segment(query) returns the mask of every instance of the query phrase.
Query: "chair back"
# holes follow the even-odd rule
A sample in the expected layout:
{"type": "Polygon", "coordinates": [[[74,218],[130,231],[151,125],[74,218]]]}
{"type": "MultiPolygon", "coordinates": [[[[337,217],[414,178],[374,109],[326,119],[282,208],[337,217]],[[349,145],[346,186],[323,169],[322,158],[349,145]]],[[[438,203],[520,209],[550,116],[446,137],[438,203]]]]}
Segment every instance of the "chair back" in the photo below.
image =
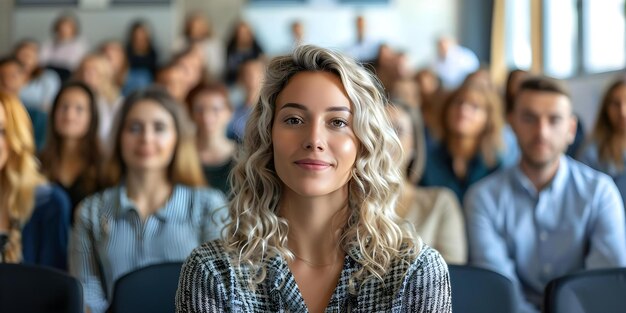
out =
{"type": "Polygon", "coordinates": [[[449,269],[452,293],[452,311],[456,313],[490,313],[515,312],[515,298],[514,287],[511,281],[504,276],[495,272],[485,269],[471,266],[457,265],[449,265],[449,269]]]}
{"type": "Polygon", "coordinates": [[[180,273],[183,262],[176,262],[174,263],[168,263],[151,265],[131,272],[119,278],[115,283],[113,291],[113,297],[109,308],[109,312],[114,313],[122,313],[126,312],[139,313],[171,313],[175,312],[175,297],[180,273]]]}
{"type": "Polygon", "coordinates": [[[562,312],[573,313],[592,313],[597,312],[601,313],[626,312],[626,268],[616,268],[614,269],[591,270],[565,276],[553,280],[546,286],[544,301],[544,309],[546,313],[558,313],[562,312]]]}
{"type": "Polygon", "coordinates": [[[56,269],[41,266],[22,264],[11,264],[1,263],[0,268],[0,312],[6,313],[31,312],[62,313],[83,313],[83,295],[82,286],[77,279],[56,269]]]}

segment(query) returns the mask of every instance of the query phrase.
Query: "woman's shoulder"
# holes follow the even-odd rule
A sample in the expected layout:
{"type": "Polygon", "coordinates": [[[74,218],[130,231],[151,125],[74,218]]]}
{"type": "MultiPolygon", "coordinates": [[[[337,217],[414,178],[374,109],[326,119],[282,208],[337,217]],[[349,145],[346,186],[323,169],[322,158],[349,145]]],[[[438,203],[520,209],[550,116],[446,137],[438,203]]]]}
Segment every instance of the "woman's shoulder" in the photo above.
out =
{"type": "Polygon", "coordinates": [[[67,194],[58,186],[55,184],[47,183],[38,186],[35,190],[35,200],[33,216],[36,215],[60,214],[69,216],[71,208],[71,203],[67,194]]]}
{"type": "Polygon", "coordinates": [[[435,275],[440,272],[447,273],[447,265],[438,251],[425,244],[422,244],[420,250],[420,251],[414,261],[412,262],[411,267],[415,270],[426,270],[432,274],[435,275]]]}
{"type": "Polygon", "coordinates": [[[53,183],[47,183],[37,186],[35,192],[36,202],[37,204],[42,203],[48,203],[50,202],[61,205],[65,204],[69,205],[69,198],[66,193],[62,188],[57,185],[53,183]]]}
{"type": "Polygon", "coordinates": [[[435,288],[439,285],[444,285],[449,282],[448,268],[446,263],[440,253],[436,250],[423,243],[416,258],[410,263],[406,272],[402,278],[403,280],[402,285],[404,286],[405,292],[411,292],[415,290],[421,290],[430,294],[436,294],[446,291],[441,288],[435,288]],[[426,286],[430,286],[433,287],[427,290],[426,286]]]}
{"type": "Polygon", "coordinates": [[[120,192],[122,188],[119,184],[105,189],[88,196],[81,201],[77,206],[77,215],[87,218],[91,217],[96,219],[100,216],[105,215],[107,211],[113,211],[113,208],[119,206],[120,200],[120,192]]]}
{"type": "Polygon", "coordinates": [[[208,275],[208,274],[220,277],[228,277],[232,269],[231,260],[231,254],[227,250],[222,239],[218,239],[206,242],[192,251],[185,263],[185,267],[198,268],[203,272],[208,275]]]}

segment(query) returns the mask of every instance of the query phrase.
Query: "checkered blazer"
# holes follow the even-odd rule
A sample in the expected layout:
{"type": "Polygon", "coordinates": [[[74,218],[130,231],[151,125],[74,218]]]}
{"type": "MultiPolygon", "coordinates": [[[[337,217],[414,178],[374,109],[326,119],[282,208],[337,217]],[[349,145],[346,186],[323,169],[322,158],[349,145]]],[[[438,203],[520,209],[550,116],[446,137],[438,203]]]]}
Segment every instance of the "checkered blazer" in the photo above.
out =
{"type": "MultiPolygon", "coordinates": [[[[192,252],[183,267],[176,297],[177,313],[240,312],[307,312],[307,308],[285,260],[278,255],[265,260],[267,275],[265,279],[254,291],[247,286],[253,276],[246,268],[236,269],[234,265],[234,257],[227,253],[222,242],[218,240],[206,243],[192,252]]],[[[447,265],[437,251],[424,245],[416,259],[411,262],[395,261],[381,283],[379,279],[370,279],[359,289],[357,294],[351,294],[348,290],[350,277],[362,267],[352,256],[359,256],[358,249],[347,254],[337,286],[326,309],[326,312],[418,312],[451,313],[451,291],[447,265]]]]}

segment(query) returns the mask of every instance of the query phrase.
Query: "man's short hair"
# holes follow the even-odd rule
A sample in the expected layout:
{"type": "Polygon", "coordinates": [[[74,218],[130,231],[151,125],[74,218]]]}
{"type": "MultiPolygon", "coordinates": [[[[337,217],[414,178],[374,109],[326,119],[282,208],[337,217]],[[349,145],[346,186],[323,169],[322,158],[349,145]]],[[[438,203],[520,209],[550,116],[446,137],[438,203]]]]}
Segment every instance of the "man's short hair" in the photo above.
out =
{"type": "Polygon", "coordinates": [[[571,98],[568,88],[562,83],[558,80],[549,77],[543,76],[534,76],[524,80],[520,85],[512,108],[513,109],[515,105],[521,94],[527,91],[544,92],[549,93],[553,93],[564,96],[570,100],[571,98]]]}
{"type": "Polygon", "coordinates": [[[531,77],[525,80],[521,83],[518,91],[518,95],[525,91],[533,91],[555,93],[571,98],[569,91],[561,82],[555,79],[543,76],[534,76],[536,77],[531,77]]]}

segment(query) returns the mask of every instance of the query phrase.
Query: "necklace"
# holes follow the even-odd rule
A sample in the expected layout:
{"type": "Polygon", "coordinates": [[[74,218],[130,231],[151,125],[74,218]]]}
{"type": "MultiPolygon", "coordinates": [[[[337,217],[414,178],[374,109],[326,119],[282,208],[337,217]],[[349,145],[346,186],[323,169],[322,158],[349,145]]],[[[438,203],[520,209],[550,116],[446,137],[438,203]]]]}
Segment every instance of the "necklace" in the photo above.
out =
{"type": "Polygon", "coordinates": [[[332,263],[324,264],[315,263],[305,259],[299,256],[292,251],[291,251],[293,255],[294,255],[296,259],[300,260],[311,267],[321,268],[323,267],[334,266],[337,262],[337,258],[335,258],[335,259],[332,263]]]}

